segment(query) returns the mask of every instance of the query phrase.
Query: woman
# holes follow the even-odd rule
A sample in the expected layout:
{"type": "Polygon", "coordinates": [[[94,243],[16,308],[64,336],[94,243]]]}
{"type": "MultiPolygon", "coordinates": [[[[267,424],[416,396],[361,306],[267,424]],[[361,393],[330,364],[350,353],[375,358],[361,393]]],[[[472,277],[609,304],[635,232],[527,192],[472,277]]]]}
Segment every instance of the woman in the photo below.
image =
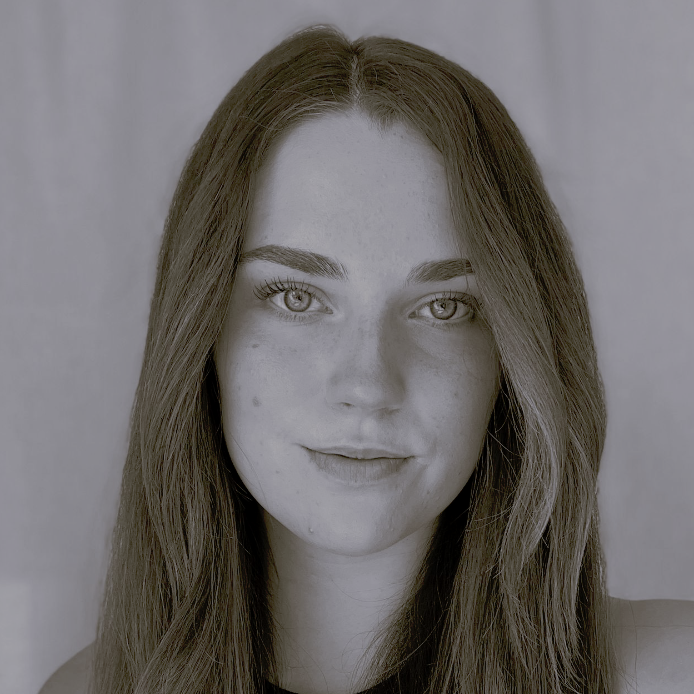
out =
{"type": "Polygon", "coordinates": [[[417,46],[379,37],[350,42],[333,29],[318,27],[294,35],[259,60],[223,100],[185,165],[167,220],[123,479],[121,502],[93,663],[93,692],[325,692],[616,692],[617,661],[598,533],[596,482],[605,429],[605,411],[584,292],[569,242],[522,136],[491,91],[459,66],[417,46]]]}

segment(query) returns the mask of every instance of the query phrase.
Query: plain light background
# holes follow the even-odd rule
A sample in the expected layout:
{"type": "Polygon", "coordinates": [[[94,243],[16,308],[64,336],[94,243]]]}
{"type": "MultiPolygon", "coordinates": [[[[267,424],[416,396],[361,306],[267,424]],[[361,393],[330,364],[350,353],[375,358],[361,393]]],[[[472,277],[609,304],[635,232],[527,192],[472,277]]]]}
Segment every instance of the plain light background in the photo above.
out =
{"type": "Polygon", "coordinates": [[[609,407],[609,430],[600,478],[600,506],[610,594],[627,599],[665,598],[694,599],[694,368],[694,279],[694,4],[687,0],[411,0],[406,2],[287,0],[237,2],[218,0],[9,0],[0,9],[0,534],[0,690],[5,694],[33,694],[57,666],[93,639],[126,445],[129,412],[139,372],[158,244],[169,200],[188,151],[222,97],[250,64],[292,31],[313,23],[334,23],[350,36],[385,34],[413,41],[450,57],[483,79],[501,98],[528,139],[571,234],[587,287],[609,407]]]}

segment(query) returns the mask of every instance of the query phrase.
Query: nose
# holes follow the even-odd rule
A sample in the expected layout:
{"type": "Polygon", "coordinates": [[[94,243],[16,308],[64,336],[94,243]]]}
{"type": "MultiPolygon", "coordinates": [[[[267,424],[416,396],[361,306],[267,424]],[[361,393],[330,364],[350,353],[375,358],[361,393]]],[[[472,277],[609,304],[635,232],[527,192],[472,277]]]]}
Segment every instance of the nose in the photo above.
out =
{"type": "Polygon", "coordinates": [[[401,341],[385,321],[372,320],[368,323],[363,322],[357,327],[345,326],[331,360],[331,367],[327,383],[326,400],[330,407],[355,408],[367,413],[385,413],[399,409],[402,405],[405,395],[405,384],[400,349],[401,341]]]}

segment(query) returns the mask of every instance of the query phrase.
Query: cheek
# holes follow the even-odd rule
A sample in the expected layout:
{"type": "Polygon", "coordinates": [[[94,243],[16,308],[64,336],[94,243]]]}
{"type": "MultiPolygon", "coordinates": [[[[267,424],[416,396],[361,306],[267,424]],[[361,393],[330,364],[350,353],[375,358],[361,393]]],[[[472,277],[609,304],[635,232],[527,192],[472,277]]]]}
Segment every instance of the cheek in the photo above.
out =
{"type": "Polygon", "coordinates": [[[453,484],[461,490],[477,464],[485,438],[489,421],[499,389],[499,371],[497,355],[490,343],[486,342],[477,350],[468,350],[464,359],[441,360],[437,367],[421,368],[418,375],[419,387],[413,388],[417,411],[435,441],[436,458],[441,462],[438,471],[438,484],[453,484]]]}
{"type": "MultiPolygon", "coordinates": [[[[265,460],[278,457],[268,449],[272,441],[285,439],[293,431],[302,426],[306,427],[304,412],[311,392],[316,393],[315,374],[310,370],[311,354],[288,341],[276,339],[246,322],[246,329],[240,334],[225,334],[215,354],[221,397],[223,428],[228,445],[242,449],[246,458],[265,460]]],[[[234,453],[229,450],[239,473],[244,464],[238,450],[234,453]]]]}
{"type": "Polygon", "coordinates": [[[415,386],[411,390],[415,397],[419,399],[419,407],[436,414],[431,418],[433,423],[438,422],[438,432],[447,436],[455,435],[456,430],[461,433],[468,427],[486,426],[499,386],[499,365],[498,356],[491,338],[483,333],[471,337],[467,342],[456,345],[456,349],[442,350],[437,353],[413,354],[409,368],[415,386]]]}

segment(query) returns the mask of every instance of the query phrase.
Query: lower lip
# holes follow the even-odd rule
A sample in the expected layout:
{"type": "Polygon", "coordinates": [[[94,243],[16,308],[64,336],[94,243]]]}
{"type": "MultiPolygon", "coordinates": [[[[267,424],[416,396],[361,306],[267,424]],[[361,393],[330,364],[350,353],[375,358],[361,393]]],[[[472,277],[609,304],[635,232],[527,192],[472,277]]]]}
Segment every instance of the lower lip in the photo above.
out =
{"type": "Polygon", "coordinates": [[[307,449],[311,460],[317,468],[327,475],[346,484],[358,486],[378,482],[396,474],[405,466],[409,458],[391,458],[357,459],[334,454],[327,454],[307,449]]]}

